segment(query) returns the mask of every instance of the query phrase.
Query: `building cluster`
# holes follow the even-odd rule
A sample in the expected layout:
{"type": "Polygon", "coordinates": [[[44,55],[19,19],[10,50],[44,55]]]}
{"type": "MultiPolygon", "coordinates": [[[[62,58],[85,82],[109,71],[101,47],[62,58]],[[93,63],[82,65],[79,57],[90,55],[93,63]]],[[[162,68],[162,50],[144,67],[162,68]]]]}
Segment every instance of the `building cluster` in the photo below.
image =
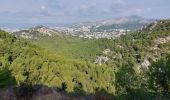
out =
{"type": "Polygon", "coordinates": [[[122,35],[124,35],[131,30],[117,29],[113,29],[113,31],[101,30],[103,31],[91,31],[91,26],[82,26],[80,27],[74,27],[70,28],[69,26],[69,28],[67,27],[60,29],[58,27],[58,29],[68,35],[75,36],[77,36],[81,38],[86,38],[90,39],[97,38],[95,39],[104,38],[110,39],[118,37],[122,35]]]}

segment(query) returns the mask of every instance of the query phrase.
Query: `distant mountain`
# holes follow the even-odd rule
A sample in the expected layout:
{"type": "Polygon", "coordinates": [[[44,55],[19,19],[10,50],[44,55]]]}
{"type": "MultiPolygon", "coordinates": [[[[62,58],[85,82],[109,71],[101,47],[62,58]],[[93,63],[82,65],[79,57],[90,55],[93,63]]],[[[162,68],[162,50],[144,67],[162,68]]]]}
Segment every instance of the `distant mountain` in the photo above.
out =
{"type": "Polygon", "coordinates": [[[120,29],[135,30],[140,29],[140,28],[149,24],[155,21],[153,20],[155,19],[148,19],[137,16],[128,16],[124,17],[116,18],[112,19],[108,19],[100,21],[95,22],[83,23],[76,25],[75,25],[76,27],[80,26],[78,27],[85,26],[91,26],[91,31],[94,32],[112,31],[116,29],[120,29]]]}
{"type": "Polygon", "coordinates": [[[108,31],[112,31],[114,29],[122,29],[135,30],[139,29],[144,26],[146,26],[154,21],[153,19],[146,19],[141,17],[135,16],[129,16],[127,17],[123,17],[114,19],[110,19],[98,22],[100,24],[97,24],[97,27],[92,28],[92,31],[105,31],[103,30],[108,31]]]}
{"type": "Polygon", "coordinates": [[[97,24],[106,25],[119,24],[123,24],[128,23],[132,22],[130,23],[134,22],[143,23],[149,23],[153,22],[153,19],[148,19],[137,16],[125,16],[127,17],[122,17],[113,19],[109,19],[101,21],[96,22],[97,24]]]}

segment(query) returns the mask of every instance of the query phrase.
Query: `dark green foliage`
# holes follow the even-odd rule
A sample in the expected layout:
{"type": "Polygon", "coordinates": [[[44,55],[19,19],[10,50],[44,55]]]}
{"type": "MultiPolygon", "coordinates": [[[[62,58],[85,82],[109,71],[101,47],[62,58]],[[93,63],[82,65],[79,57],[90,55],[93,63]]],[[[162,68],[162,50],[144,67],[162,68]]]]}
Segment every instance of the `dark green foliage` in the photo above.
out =
{"type": "Polygon", "coordinates": [[[6,69],[0,69],[0,88],[3,88],[9,86],[16,85],[16,81],[14,77],[12,76],[10,71],[6,69]]]}
{"type": "Polygon", "coordinates": [[[162,57],[159,61],[158,61],[152,64],[152,67],[151,65],[149,73],[150,79],[150,85],[153,90],[164,94],[168,93],[170,92],[169,88],[170,90],[170,57],[169,55],[167,56],[162,57]]]}

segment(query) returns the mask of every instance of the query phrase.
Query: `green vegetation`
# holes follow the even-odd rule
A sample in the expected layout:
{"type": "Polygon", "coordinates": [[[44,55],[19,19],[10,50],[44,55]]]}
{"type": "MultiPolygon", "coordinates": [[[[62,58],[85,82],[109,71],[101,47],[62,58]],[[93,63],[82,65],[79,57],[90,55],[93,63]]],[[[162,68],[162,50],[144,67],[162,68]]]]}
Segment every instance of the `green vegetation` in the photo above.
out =
{"type": "Polygon", "coordinates": [[[157,43],[156,40],[167,38],[170,34],[170,20],[165,20],[167,21],[160,21],[159,20],[158,25],[151,30],[149,29],[153,26],[149,26],[141,31],[133,32],[129,34],[122,36],[119,38],[114,40],[102,39],[85,39],[74,37],[68,37],[70,36],[62,37],[58,36],[50,37],[45,37],[38,40],[31,42],[39,46],[59,55],[65,56],[65,57],[73,59],[82,59],[88,61],[94,62],[95,59],[97,55],[101,55],[104,50],[108,49],[112,50],[112,54],[107,55],[110,59],[107,65],[111,65],[112,68],[114,64],[117,67],[122,65],[122,60],[123,58],[124,63],[130,62],[134,65],[136,65],[139,63],[141,63],[146,59],[150,60],[150,62],[160,57],[169,50],[169,42],[167,39],[166,43],[157,43]],[[117,57],[116,55],[120,55],[121,57],[117,57]],[[123,57],[120,60],[119,58],[123,57]]]}
{"type": "Polygon", "coordinates": [[[83,39],[81,38],[68,36],[64,37],[54,36],[56,37],[46,37],[42,38],[39,40],[34,40],[33,43],[40,46],[40,47],[45,48],[59,55],[62,55],[69,58],[84,59],[84,60],[93,61],[97,55],[101,53],[101,49],[102,50],[106,48],[109,47],[109,44],[113,43],[110,41],[109,40],[107,44],[107,39],[99,39],[101,40],[95,39],[90,40],[88,39],[83,39]]]}
{"type": "Polygon", "coordinates": [[[165,94],[169,93],[170,89],[170,55],[167,55],[163,57],[158,61],[152,64],[152,67],[151,65],[149,73],[150,79],[150,84],[151,88],[159,93],[165,94]]]}
{"type": "Polygon", "coordinates": [[[12,85],[16,85],[16,81],[14,77],[12,77],[10,71],[6,69],[2,69],[1,71],[0,69],[0,88],[6,87],[12,85]]]}
{"type": "MultiPolygon", "coordinates": [[[[169,19],[164,21],[159,21],[157,25],[152,29],[153,25],[149,26],[141,31],[131,33],[114,40],[100,39],[93,39],[89,40],[85,39],[81,39],[74,37],[45,37],[38,40],[31,42],[35,44],[34,45],[22,39],[18,39],[14,36],[7,33],[3,31],[0,32],[0,69],[3,69],[0,72],[0,77],[5,72],[4,68],[10,72],[9,76],[15,77],[17,85],[26,84],[32,84],[30,85],[41,84],[46,85],[52,87],[56,87],[67,92],[84,91],[87,93],[94,93],[103,90],[110,94],[114,95],[118,99],[147,99],[154,99],[160,97],[164,99],[168,98],[170,90],[169,89],[170,84],[169,80],[170,74],[170,66],[169,62],[170,57],[166,56],[170,49],[170,41],[168,37],[170,36],[170,23],[169,19]],[[97,55],[102,55],[103,50],[107,49],[108,48],[113,52],[107,55],[104,55],[109,57],[109,61],[101,66],[93,64],[94,61],[97,55]],[[148,68],[148,66],[139,66],[147,59],[151,64],[148,68]],[[46,50],[41,49],[46,47],[46,50]],[[120,55],[121,57],[116,56],[120,55]]],[[[0,79],[0,83],[4,84],[3,77],[1,83],[1,77],[0,79]]]]}
{"type": "Polygon", "coordinates": [[[2,40],[0,43],[0,47],[1,55],[0,59],[1,68],[8,68],[16,79],[18,85],[25,83],[34,85],[35,84],[42,84],[47,85],[52,87],[56,87],[67,91],[69,92],[73,92],[76,88],[80,88],[87,92],[92,93],[103,88],[111,93],[115,93],[114,80],[115,82],[114,72],[113,68],[105,66],[100,66],[89,63],[89,62],[65,58],[59,55],[56,55],[47,51],[43,50],[40,48],[34,45],[32,45],[25,41],[26,40],[17,39],[13,36],[1,31],[0,34],[2,40]]]}

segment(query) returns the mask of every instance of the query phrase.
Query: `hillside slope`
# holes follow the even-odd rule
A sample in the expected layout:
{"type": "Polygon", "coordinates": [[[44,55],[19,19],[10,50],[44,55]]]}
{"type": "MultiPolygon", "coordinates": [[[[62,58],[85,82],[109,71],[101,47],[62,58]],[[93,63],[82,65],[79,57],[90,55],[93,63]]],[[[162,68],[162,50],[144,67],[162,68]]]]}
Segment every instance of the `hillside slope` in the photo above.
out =
{"type": "Polygon", "coordinates": [[[61,36],[64,34],[62,34],[56,30],[43,26],[37,26],[35,27],[34,27],[27,29],[14,32],[12,33],[14,34],[18,37],[20,37],[28,39],[39,39],[41,37],[49,37],[57,35],[57,36],[61,36]]]}

